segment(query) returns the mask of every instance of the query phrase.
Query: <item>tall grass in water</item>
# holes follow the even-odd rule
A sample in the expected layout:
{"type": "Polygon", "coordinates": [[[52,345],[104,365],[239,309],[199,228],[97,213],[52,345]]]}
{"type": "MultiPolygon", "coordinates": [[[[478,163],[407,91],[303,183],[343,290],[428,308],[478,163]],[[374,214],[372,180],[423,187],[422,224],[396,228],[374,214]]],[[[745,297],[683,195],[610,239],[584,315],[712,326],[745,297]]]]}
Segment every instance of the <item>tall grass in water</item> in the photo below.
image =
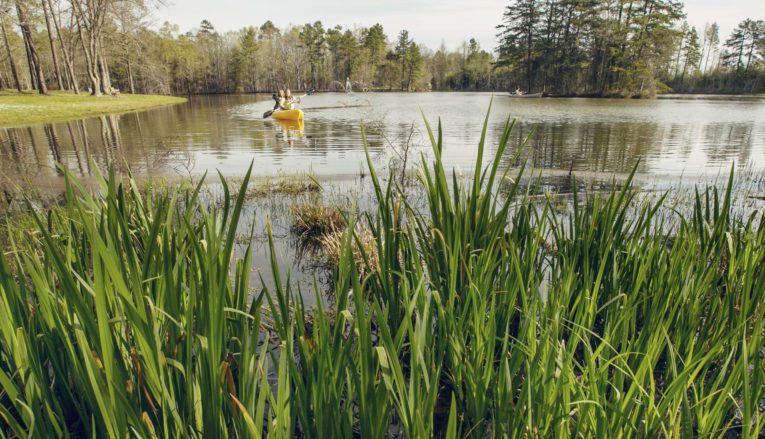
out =
{"type": "Polygon", "coordinates": [[[764,430],[765,376],[765,231],[760,214],[732,216],[732,178],[724,192],[713,188],[698,192],[693,212],[684,216],[638,196],[628,184],[604,194],[574,194],[569,212],[559,213],[558,202],[530,198],[520,185],[523,169],[511,177],[497,166],[507,151],[511,123],[506,124],[490,166],[483,168],[485,128],[472,181],[466,184],[444,169],[440,128],[432,134],[433,162],[423,161],[420,179],[426,202],[422,211],[396,187],[395,178],[381,179],[368,163],[378,203],[375,214],[349,217],[339,246],[333,309],[306,310],[301,297],[272,261],[275,284],[253,298],[248,292],[249,253],[232,264],[232,249],[244,195],[219,207],[206,207],[196,193],[141,195],[134,185],[122,186],[111,175],[95,197],[70,180],[65,213],[39,218],[39,245],[17,245],[0,258],[0,418],[11,435],[221,436],[406,437],[619,437],[757,436],[764,430]],[[359,222],[372,233],[374,246],[362,241],[355,233],[359,222]]]}
{"type": "Polygon", "coordinates": [[[9,248],[0,260],[0,383],[2,387],[1,415],[5,428],[15,436],[55,437],[69,434],[87,436],[176,436],[203,435],[211,437],[260,432],[263,428],[266,403],[274,398],[267,383],[268,358],[262,344],[260,299],[251,302],[248,293],[249,249],[230,278],[230,262],[244,191],[232,206],[227,200],[221,208],[204,209],[198,200],[199,188],[179,199],[177,194],[144,197],[135,185],[122,186],[113,175],[101,181],[101,193],[95,197],[69,178],[64,213],[38,217],[39,245],[9,248]]]}

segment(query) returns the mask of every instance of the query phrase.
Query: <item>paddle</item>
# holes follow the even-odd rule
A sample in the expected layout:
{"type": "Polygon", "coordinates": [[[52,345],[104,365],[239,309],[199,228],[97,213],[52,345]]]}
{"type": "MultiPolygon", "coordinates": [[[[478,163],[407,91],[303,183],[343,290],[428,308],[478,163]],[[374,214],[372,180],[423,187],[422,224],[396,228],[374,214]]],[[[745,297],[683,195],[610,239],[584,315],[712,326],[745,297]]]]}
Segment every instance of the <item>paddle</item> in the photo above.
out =
{"type": "MultiPolygon", "coordinates": [[[[268,110],[263,114],[263,118],[265,119],[271,116],[274,112],[274,110],[268,110]]],[[[307,94],[303,94],[303,95],[297,97],[298,101],[302,98],[306,96],[307,96],[307,94]]]]}

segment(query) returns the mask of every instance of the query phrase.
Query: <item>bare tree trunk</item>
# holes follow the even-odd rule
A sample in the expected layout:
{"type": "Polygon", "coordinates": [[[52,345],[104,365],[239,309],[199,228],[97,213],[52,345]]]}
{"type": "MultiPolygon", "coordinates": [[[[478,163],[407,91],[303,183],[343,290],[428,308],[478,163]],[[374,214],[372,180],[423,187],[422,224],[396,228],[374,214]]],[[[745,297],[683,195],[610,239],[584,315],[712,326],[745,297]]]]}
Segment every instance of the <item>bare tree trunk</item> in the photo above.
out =
{"type": "Polygon", "coordinates": [[[74,69],[74,63],[69,51],[63,39],[59,20],[53,8],[53,4],[51,0],[48,0],[48,5],[61,48],[64,60],[66,70],[69,82],[69,88],[74,90],[75,94],[79,94],[79,86],[74,69]]]}
{"type": "Polygon", "coordinates": [[[19,1],[17,0],[16,5],[19,21],[19,25],[22,31],[24,39],[27,43],[28,50],[33,83],[36,82],[38,92],[41,94],[47,94],[47,87],[39,57],[35,48],[31,30],[26,18],[26,15],[19,1]]]}
{"type": "Polygon", "coordinates": [[[27,39],[24,37],[22,41],[24,45],[25,52],[27,64],[27,72],[29,76],[29,87],[33,90],[37,90],[37,84],[34,78],[35,74],[34,69],[34,64],[32,60],[27,39]]]}
{"type": "Polygon", "coordinates": [[[98,53],[96,41],[97,35],[94,25],[93,20],[86,20],[80,0],[71,0],[74,15],[76,16],[76,23],[81,43],[86,60],[86,69],[90,83],[90,93],[95,96],[101,95],[102,88],[98,68],[98,53]],[[87,40],[83,28],[87,26],[87,40]]]}
{"type": "Polygon", "coordinates": [[[707,71],[708,64],[710,55],[712,51],[712,41],[709,42],[709,47],[706,54],[706,58],[704,62],[703,74],[704,73],[708,72],[707,71]]]}
{"type": "Polygon", "coordinates": [[[135,94],[135,90],[133,74],[131,60],[130,62],[130,57],[128,54],[127,59],[127,67],[129,83],[130,91],[131,94],[135,94]]]}
{"type": "Polygon", "coordinates": [[[747,57],[747,61],[745,71],[745,73],[748,73],[749,69],[752,59],[756,42],[754,39],[749,47],[749,49],[747,57]]]}
{"type": "Polygon", "coordinates": [[[95,96],[101,95],[101,88],[99,78],[96,71],[92,53],[89,49],[88,43],[86,41],[82,26],[78,19],[77,23],[77,27],[79,35],[86,61],[86,69],[90,85],[90,93],[95,96]]]}
{"type": "Polygon", "coordinates": [[[57,81],[59,90],[64,90],[64,83],[62,77],[61,70],[59,65],[58,58],[54,41],[53,36],[46,0],[42,0],[42,7],[44,15],[48,36],[50,46],[51,50],[51,54],[54,67],[54,71],[55,77],[57,81]]]}
{"type": "Polygon", "coordinates": [[[103,53],[103,48],[101,44],[97,40],[97,61],[98,73],[100,77],[101,88],[101,92],[106,95],[112,95],[112,88],[110,76],[108,65],[105,57],[103,53]]]}
{"type": "Polygon", "coordinates": [[[20,92],[22,91],[21,83],[20,83],[17,70],[15,61],[12,52],[8,38],[5,25],[5,19],[3,15],[0,15],[0,28],[2,32],[9,61],[12,77],[13,77],[16,89],[20,92]]]}

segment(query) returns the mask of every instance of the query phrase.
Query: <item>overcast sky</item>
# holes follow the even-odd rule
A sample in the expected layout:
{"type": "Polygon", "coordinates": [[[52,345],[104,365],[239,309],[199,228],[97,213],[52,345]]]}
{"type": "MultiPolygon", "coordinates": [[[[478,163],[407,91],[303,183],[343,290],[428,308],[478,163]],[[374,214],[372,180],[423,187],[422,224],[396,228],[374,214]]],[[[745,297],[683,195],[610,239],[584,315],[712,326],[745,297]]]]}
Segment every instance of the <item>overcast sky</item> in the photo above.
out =
{"type": "MultiPolygon", "coordinates": [[[[234,0],[167,0],[167,5],[156,12],[157,24],[167,21],[179,25],[181,31],[187,31],[197,27],[202,19],[207,19],[220,31],[232,30],[252,25],[257,26],[270,19],[280,28],[293,24],[302,24],[319,20],[327,27],[339,24],[345,28],[361,26],[369,26],[378,22],[382,24],[387,34],[393,36],[403,29],[407,29],[415,40],[435,49],[444,41],[449,48],[453,48],[472,37],[476,38],[484,48],[491,49],[496,46],[495,27],[500,21],[504,7],[508,4],[507,0],[296,0],[290,1],[234,0]]],[[[685,0],[685,9],[689,23],[702,30],[706,22],[716,21],[721,26],[721,38],[723,42],[738,22],[747,17],[765,20],[765,0],[685,0]]]]}

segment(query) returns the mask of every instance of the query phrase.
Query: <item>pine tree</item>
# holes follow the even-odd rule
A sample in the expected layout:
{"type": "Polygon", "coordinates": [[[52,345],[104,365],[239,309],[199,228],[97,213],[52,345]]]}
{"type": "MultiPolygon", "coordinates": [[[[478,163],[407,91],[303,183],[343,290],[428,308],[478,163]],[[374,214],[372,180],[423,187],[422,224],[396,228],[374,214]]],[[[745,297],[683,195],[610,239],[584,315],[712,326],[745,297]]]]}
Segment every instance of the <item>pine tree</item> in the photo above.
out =
{"type": "Polygon", "coordinates": [[[704,32],[705,36],[706,48],[706,53],[704,59],[704,66],[702,70],[703,72],[707,72],[710,57],[711,53],[718,50],[719,40],[719,27],[717,23],[713,22],[712,24],[706,27],[704,32]]]}
{"type": "Polygon", "coordinates": [[[399,33],[395,48],[395,54],[400,67],[401,75],[401,90],[408,90],[406,82],[406,74],[408,63],[408,58],[412,43],[412,41],[409,37],[409,33],[407,30],[403,30],[399,33]]]}
{"type": "Polygon", "coordinates": [[[765,22],[761,20],[754,20],[747,18],[738,24],[725,43],[726,53],[723,60],[729,67],[734,68],[737,73],[747,73],[751,65],[757,62],[759,57],[764,54],[757,48],[762,46],[762,39],[765,38],[765,22]]]}
{"type": "Polygon", "coordinates": [[[687,34],[684,46],[684,56],[685,60],[681,77],[681,84],[684,80],[689,67],[692,69],[697,65],[701,57],[698,34],[695,27],[692,27],[687,34]]]}
{"type": "Polygon", "coordinates": [[[761,41],[765,36],[765,21],[761,20],[754,21],[754,20],[747,19],[745,21],[748,34],[747,49],[747,56],[745,72],[748,73],[753,62],[757,62],[760,55],[757,49],[760,44],[761,46],[761,41]]]}
{"type": "Polygon", "coordinates": [[[531,91],[534,83],[535,65],[535,45],[537,41],[537,28],[540,18],[539,11],[541,2],[537,0],[512,0],[505,10],[502,24],[498,26],[500,42],[498,66],[509,66],[515,70],[521,65],[524,72],[527,91],[531,91]]]}
{"type": "Polygon", "coordinates": [[[362,46],[369,51],[370,60],[375,63],[379,62],[385,56],[386,38],[382,25],[378,24],[374,25],[365,31],[362,38],[362,46]]]}
{"type": "Polygon", "coordinates": [[[311,71],[312,87],[321,87],[318,78],[318,67],[323,60],[325,40],[325,32],[321,21],[316,21],[314,24],[305,24],[299,34],[300,41],[307,47],[310,66],[311,71]]]}
{"type": "Polygon", "coordinates": [[[257,33],[254,27],[250,27],[243,29],[239,38],[238,45],[232,58],[232,68],[230,73],[234,82],[237,87],[242,87],[244,91],[256,91],[256,65],[255,61],[257,52],[259,47],[256,35],[257,33]]]}
{"type": "Polygon", "coordinates": [[[362,31],[361,44],[367,55],[366,60],[368,64],[369,77],[373,82],[377,81],[381,83],[384,81],[380,77],[385,61],[387,39],[382,26],[378,23],[362,31]]]}
{"type": "Polygon", "coordinates": [[[271,20],[267,20],[259,29],[258,39],[263,40],[263,39],[267,40],[271,40],[279,36],[280,36],[280,32],[278,28],[273,24],[271,20]]]}

